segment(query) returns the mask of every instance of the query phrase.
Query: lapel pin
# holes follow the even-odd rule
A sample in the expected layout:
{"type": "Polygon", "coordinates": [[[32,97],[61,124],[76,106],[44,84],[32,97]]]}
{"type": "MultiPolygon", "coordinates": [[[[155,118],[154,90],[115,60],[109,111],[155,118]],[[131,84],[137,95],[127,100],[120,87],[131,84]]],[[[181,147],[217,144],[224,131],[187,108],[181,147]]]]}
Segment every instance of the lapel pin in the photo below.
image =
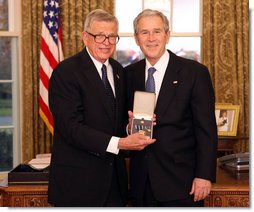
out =
{"type": "Polygon", "coordinates": [[[175,85],[179,82],[177,81],[173,81],[173,85],[174,83],[175,85]]]}
{"type": "Polygon", "coordinates": [[[119,79],[120,78],[118,74],[116,74],[117,78],[119,79]]]}

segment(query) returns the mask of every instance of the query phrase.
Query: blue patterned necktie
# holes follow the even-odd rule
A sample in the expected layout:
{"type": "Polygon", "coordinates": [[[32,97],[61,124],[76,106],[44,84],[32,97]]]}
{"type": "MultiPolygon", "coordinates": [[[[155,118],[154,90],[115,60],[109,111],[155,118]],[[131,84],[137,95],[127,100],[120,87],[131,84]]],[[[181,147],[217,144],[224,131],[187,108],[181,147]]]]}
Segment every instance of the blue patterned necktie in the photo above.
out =
{"type": "Polygon", "coordinates": [[[155,81],[153,75],[156,70],[154,67],[150,67],[148,70],[148,76],[145,87],[146,87],[146,91],[149,92],[155,92],[155,81]]]}
{"type": "Polygon", "coordinates": [[[115,116],[116,106],[115,98],[113,92],[113,91],[109,82],[107,75],[107,69],[105,64],[103,64],[101,69],[102,71],[102,79],[107,95],[112,111],[114,114],[115,116]]]}

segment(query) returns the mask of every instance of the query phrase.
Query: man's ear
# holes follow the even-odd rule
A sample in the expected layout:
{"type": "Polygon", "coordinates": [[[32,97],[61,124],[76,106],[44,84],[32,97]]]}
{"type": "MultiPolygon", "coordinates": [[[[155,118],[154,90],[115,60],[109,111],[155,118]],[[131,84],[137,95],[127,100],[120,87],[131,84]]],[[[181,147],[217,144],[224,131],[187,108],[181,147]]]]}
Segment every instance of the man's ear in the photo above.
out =
{"type": "Polygon", "coordinates": [[[85,45],[85,47],[88,41],[88,35],[84,30],[82,33],[82,38],[83,42],[85,45]]]}
{"type": "Polygon", "coordinates": [[[134,34],[135,41],[138,46],[140,46],[139,43],[138,35],[135,33],[134,34]]]}
{"type": "Polygon", "coordinates": [[[167,38],[167,45],[170,39],[170,32],[169,30],[166,34],[167,38]]]}

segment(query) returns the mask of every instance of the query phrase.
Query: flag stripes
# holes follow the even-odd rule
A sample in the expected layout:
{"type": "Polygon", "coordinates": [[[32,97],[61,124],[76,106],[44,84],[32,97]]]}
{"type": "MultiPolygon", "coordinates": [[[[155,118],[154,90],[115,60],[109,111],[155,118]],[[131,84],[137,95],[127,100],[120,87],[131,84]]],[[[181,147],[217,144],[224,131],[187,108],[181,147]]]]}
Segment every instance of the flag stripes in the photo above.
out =
{"type": "Polygon", "coordinates": [[[50,132],[53,134],[54,128],[54,124],[52,115],[49,108],[48,96],[48,92],[49,80],[54,69],[61,60],[63,60],[62,43],[62,35],[60,21],[60,15],[59,0],[44,0],[44,7],[43,18],[41,39],[40,54],[40,66],[39,70],[40,78],[40,86],[39,90],[40,94],[39,101],[40,108],[39,112],[41,117],[47,126],[50,132]]]}

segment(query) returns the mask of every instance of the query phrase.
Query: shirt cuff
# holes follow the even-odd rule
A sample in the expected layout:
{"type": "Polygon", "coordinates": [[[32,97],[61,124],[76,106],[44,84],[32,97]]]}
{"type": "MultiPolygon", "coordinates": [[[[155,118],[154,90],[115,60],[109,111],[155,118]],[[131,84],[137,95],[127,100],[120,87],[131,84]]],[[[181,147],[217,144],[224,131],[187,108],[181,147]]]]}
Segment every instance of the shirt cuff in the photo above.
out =
{"type": "Polygon", "coordinates": [[[120,138],[118,137],[112,136],[107,148],[106,151],[117,155],[119,153],[118,144],[120,138]]]}

